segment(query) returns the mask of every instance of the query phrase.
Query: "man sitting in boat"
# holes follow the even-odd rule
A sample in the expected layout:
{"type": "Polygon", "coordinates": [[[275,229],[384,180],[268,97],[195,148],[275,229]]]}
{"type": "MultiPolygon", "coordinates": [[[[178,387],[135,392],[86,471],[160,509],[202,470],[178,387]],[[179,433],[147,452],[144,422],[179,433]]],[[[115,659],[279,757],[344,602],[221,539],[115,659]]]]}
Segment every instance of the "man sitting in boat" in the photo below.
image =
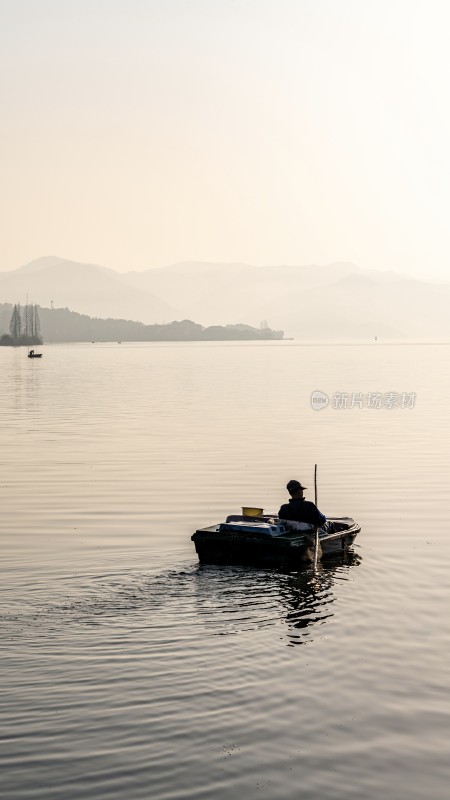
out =
{"type": "Polygon", "coordinates": [[[302,486],[300,482],[296,480],[290,480],[286,487],[291,497],[288,503],[282,505],[278,515],[280,519],[287,522],[290,529],[307,531],[318,527],[322,527],[326,522],[326,518],[319,510],[313,502],[305,500],[303,492],[307,487],[302,486]]]}

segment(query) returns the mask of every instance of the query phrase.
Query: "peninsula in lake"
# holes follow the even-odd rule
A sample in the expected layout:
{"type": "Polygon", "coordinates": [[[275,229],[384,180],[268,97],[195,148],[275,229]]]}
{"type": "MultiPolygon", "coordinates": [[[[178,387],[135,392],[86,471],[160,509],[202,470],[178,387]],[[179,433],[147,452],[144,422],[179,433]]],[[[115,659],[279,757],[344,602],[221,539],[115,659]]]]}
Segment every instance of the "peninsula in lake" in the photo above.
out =
{"type": "Polygon", "coordinates": [[[77,313],[65,308],[36,308],[35,313],[39,315],[39,325],[40,338],[30,340],[19,334],[12,335],[13,323],[17,319],[18,305],[0,304],[0,345],[14,345],[39,343],[43,340],[47,342],[131,341],[138,342],[167,341],[226,341],[283,339],[283,331],[270,329],[266,324],[258,328],[243,324],[218,325],[205,327],[190,320],[175,321],[165,324],[154,324],[148,325],[136,321],[109,318],[103,319],[77,313]]]}

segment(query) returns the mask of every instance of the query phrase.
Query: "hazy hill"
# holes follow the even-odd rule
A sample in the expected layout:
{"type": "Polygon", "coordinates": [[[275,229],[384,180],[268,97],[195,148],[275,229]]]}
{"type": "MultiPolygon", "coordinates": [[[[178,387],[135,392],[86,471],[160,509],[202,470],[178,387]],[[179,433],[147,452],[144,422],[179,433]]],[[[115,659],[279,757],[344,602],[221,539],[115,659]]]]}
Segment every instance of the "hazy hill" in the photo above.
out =
{"type": "Polygon", "coordinates": [[[450,300],[450,284],[428,284],[424,282],[400,278],[387,284],[371,277],[359,275],[346,277],[334,283],[320,287],[310,287],[294,294],[288,293],[277,298],[277,302],[263,305],[256,310],[255,317],[269,316],[271,324],[276,327],[282,318],[285,331],[294,331],[295,336],[311,338],[310,331],[314,330],[314,338],[330,338],[331,330],[335,339],[375,337],[391,338],[401,337],[431,339],[450,339],[450,317],[448,311],[450,300]]]}
{"type": "Polygon", "coordinates": [[[14,271],[0,273],[0,302],[25,303],[27,293],[32,302],[44,306],[49,306],[52,300],[55,306],[70,308],[89,315],[105,317],[120,317],[141,320],[145,322],[161,322],[170,321],[182,315],[171,304],[152,295],[152,293],[135,287],[125,280],[122,275],[112,270],[93,264],[79,263],[55,257],[47,257],[37,259],[14,271]]]}
{"type": "MultiPolygon", "coordinates": [[[[177,306],[181,305],[185,314],[209,324],[243,320],[258,324],[265,316],[258,316],[260,307],[289,292],[294,292],[309,286],[323,285],[337,280],[346,275],[362,272],[359,268],[352,264],[337,263],[326,267],[310,266],[278,266],[256,267],[240,263],[220,264],[197,262],[183,262],[162,268],[130,273],[126,273],[127,280],[135,286],[165,298],[170,297],[177,306]]],[[[272,315],[269,307],[269,324],[272,315]]]]}
{"type": "Polygon", "coordinates": [[[261,321],[266,320],[271,328],[284,330],[287,336],[330,339],[417,337],[425,339],[450,339],[450,283],[435,284],[412,279],[392,271],[364,270],[352,263],[338,262],[324,266],[312,265],[295,266],[289,265],[255,267],[242,263],[183,262],[140,272],[119,273],[98,265],[73,262],[55,257],[39,258],[18,270],[0,273],[0,302],[25,302],[27,292],[31,301],[47,307],[52,299],[55,306],[64,306],[91,316],[135,319],[148,324],[186,318],[194,319],[204,326],[244,323],[259,327],[261,321]]]}

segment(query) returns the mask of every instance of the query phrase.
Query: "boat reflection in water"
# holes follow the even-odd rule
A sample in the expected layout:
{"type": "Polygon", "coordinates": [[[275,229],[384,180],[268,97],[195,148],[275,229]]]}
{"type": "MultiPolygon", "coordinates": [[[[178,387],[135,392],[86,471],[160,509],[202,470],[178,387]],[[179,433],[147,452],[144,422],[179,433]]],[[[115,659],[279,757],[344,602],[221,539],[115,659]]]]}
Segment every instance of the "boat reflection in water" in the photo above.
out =
{"type": "Polygon", "coordinates": [[[284,593],[285,606],[287,610],[285,620],[289,630],[289,644],[305,644],[310,635],[309,628],[315,624],[321,624],[334,615],[332,608],[336,598],[333,588],[336,582],[347,579],[350,568],[358,566],[362,560],[360,556],[352,551],[349,551],[319,564],[315,574],[300,573],[289,576],[284,593]]]}
{"type": "Polygon", "coordinates": [[[350,550],[319,564],[315,571],[307,570],[297,572],[277,570],[262,570],[248,567],[200,565],[195,577],[197,610],[209,632],[215,635],[236,635],[244,631],[266,627],[282,625],[290,645],[303,644],[310,640],[312,626],[323,623],[333,616],[332,606],[336,599],[334,589],[335,584],[348,579],[348,572],[362,562],[361,556],[350,550]]]}

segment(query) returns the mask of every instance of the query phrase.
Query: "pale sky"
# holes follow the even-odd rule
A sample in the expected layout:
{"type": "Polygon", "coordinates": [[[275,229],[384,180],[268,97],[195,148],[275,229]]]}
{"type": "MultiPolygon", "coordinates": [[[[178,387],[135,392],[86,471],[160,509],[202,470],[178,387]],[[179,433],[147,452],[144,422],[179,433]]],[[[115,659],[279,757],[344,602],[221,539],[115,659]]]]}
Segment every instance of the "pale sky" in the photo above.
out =
{"type": "Polygon", "coordinates": [[[76,0],[0,0],[0,103],[1,110],[0,269],[12,269],[40,256],[49,254],[102,264],[122,271],[159,266],[181,260],[240,261],[255,264],[304,264],[348,260],[366,268],[395,269],[419,276],[450,279],[450,49],[448,45],[450,7],[447,2],[416,0],[76,0]]]}

